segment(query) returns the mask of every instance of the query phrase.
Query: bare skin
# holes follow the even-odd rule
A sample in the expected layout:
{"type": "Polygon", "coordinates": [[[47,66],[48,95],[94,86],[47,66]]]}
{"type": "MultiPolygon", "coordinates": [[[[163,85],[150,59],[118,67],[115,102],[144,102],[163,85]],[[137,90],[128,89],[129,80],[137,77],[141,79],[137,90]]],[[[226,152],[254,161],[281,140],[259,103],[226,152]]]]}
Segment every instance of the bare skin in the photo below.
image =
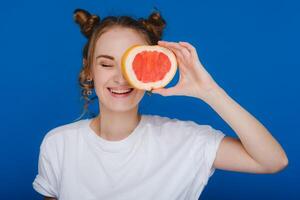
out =
{"type": "Polygon", "coordinates": [[[243,108],[226,93],[213,79],[201,63],[198,57],[195,47],[187,42],[174,42],[160,41],[159,45],[172,49],[178,58],[180,73],[180,81],[173,87],[154,90],[153,92],[164,96],[177,95],[182,95],[194,97],[207,103],[235,132],[239,139],[226,136],[221,142],[213,165],[215,168],[232,171],[254,173],[275,173],[285,168],[288,164],[288,159],[284,151],[281,146],[266,128],[253,116],[243,108]]]}
{"type": "Polygon", "coordinates": [[[128,98],[116,98],[111,95],[107,88],[109,87],[124,88],[132,87],[124,77],[121,71],[121,58],[125,51],[130,47],[137,44],[147,45],[146,40],[139,33],[127,28],[114,27],[100,36],[96,43],[96,47],[94,55],[94,59],[91,76],[94,81],[95,89],[99,102],[100,114],[92,120],[90,126],[96,134],[107,140],[114,141],[121,140],[129,136],[138,124],[141,118],[141,117],[138,113],[138,105],[146,91],[135,89],[128,98]],[[112,59],[103,57],[97,58],[100,55],[109,55],[112,59]]]}
{"type": "MultiPolygon", "coordinates": [[[[220,117],[234,130],[239,139],[227,136],[221,141],[213,166],[218,169],[241,172],[256,173],[275,173],[285,168],[288,164],[288,158],[281,146],[266,128],[254,117],[229,96],[213,79],[200,62],[195,47],[187,42],[174,42],[160,41],[159,45],[169,48],[175,53],[178,60],[180,73],[180,80],[174,87],[157,89],[151,92],[164,96],[179,95],[195,97],[205,102],[213,108],[220,117]]],[[[138,113],[138,104],[144,95],[144,91],[138,90],[134,91],[131,97],[125,100],[114,99],[107,90],[107,87],[129,86],[126,80],[121,73],[121,57],[125,50],[132,45],[137,44],[146,44],[146,41],[137,33],[129,29],[121,28],[116,28],[104,33],[98,40],[94,58],[100,54],[106,54],[114,57],[114,60],[108,59],[95,60],[92,69],[91,77],[94,79],[96,92],[99,99],[99,106],[102,113],[92,120],[90,126],[99,136],[112,141],[125,139],[138,124],[140,120],[138,113]],[[103,64],[111,66],[103,68],[103,64]]],[[[45,197],[45,200],[56,200],[56,198],[50,197],[45,197]]]]}

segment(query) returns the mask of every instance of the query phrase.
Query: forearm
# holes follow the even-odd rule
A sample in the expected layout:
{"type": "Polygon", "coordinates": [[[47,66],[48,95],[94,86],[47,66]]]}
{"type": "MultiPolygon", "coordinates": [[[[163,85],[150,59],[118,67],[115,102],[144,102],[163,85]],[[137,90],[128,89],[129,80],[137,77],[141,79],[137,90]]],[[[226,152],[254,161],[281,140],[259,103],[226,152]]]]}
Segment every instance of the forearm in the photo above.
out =
{"type": "Polygon", "coordinates": [[[244,109],[236,102],[222,89],[222,88],[218,87],[210,91],[209,95],[206,95],[204,101],[212,107],[220,116],[235,132],[238,136],[243,146],[250,156],[257,162],[262,166],[266,167],[266,169],[275,170],[281,168],[287,164],[288,160],[286,155],[284,151],[280,145],[272,136],[269,132],[257,119],[244,109]]]}

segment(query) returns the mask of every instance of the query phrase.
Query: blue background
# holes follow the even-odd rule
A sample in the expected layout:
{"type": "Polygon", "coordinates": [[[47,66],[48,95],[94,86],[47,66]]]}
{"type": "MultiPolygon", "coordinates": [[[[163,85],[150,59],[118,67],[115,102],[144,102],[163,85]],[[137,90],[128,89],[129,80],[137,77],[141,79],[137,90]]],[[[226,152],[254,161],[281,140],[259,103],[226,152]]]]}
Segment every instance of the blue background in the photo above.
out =
{"type": "MultiPolygon", "coordinates": [[[[1,82],[1,136],[0,195],[1,199],[41,199],[40,195],[33,190],[32,184],[37,172],[39,146],[45,134],[54,127],[71,122],[80,115],[82,106],[77,79],[82,62],[81,52],[86,40],[81,34],[77,25],[73,21],[73,11],[77,8],[86,9],[103,17],[110,15],[130,15],[134,17],[148,17],[155,5],[168,23],[164,33],[164,41],[188,41],[194,45],[204,66],[222,88],[235,100],[264,124],[285,149],[289,159],[289,165],[285,170],[275,174],[264,175],[241,173],[217,170],[201,195],[201,199],[300,199],[299,128],[299,86],[300,4],[297,0],[237,1],[230,0],[224,1],[195,1],[187,0],[179,2],[169,1],[82,1],[33,1],[11,0],[0,3],[1,30],[0,34],[1,82]]],[[[185,120],[193,120],[201,124],[209,124],[230,136],[236,136],[232,129],[207,104],[196,98],[178,96],[164,97],[157,95],[145,96],[140,107],[142,113],[163,115],[185,120]]],[[[168,86],[172,86],[178,81],[178,74],[168,86]]],[[[97,106],[93,106],[96,112],[97,106]]]]}

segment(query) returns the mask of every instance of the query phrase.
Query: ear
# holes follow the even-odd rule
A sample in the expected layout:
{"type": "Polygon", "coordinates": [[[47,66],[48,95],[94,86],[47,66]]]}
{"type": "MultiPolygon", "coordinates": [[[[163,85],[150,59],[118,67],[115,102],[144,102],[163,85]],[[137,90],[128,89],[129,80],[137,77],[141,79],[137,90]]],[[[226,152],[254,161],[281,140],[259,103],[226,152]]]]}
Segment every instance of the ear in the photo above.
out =
{"type": "Polygon", "coordinates": [[[83,67],[85,68],[86,74],[86,78],[88,79],[92,79],[93,80],[94,79],[92,69],[88,70],[87,70],[86,65],[87,65],[87,61],[84,57],[83,59],[83,67]],[[91,71],[89,73],[87,71],[91,71]]]}
{"type": "Polygon", "coordinates": [[[84,57],[83,59],[83,65],[85,66],[87,63],[87,61],[84,57]]]}

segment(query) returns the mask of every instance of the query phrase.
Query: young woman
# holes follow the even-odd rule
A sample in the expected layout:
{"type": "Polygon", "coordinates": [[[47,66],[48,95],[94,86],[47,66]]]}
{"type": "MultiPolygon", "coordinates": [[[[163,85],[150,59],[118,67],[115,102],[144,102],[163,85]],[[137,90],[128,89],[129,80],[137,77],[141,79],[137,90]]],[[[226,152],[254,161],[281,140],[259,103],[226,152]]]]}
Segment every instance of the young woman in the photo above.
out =
{"type": "Polygon", "coordinates": [[[264,126],[229,96],[215,81],[205,69],[198,57],[195,47],[187,42],[174,42],[160,41],[166,22],[158,12],[153,12],[147,20],[141,18],[137,20],[127,16],[119,17],[107,17],[101,21],[97,15],[92,15],[81,9],[77,9],[74,13],[74,18],[81,28],[81,32],[89,39],[83,50],[83,67],[78,78],[86,101],[86,109],[93,88],[99,101],[99,114],[93,118],[81,120],[57,127],[48,132],[44,138],[40,148],[39,164],[38,173],[33,183],[33,188],[47,199],[75,200],[80,199],[122,199],[126,200],[139,199],[160,199],[165,200],[198,199],[208,180],[216,169],[253,173],[275,173],[287,166],[288,160],[285,152],[264,126]],[[170,49],[175,53],[178,61],[180,73],[180,79],[176,86],[151,91],[164,96],[181,95],[194,97],[207,103],[225,120],[236,133],[239,139],[226,136],[220,131],[208,125],[200,125],[192,121],[184,121],[156,115],[143,115],[138,113],[138,106],[146,91],[132,88],[123,76],[120,65],[121,58],[126,49],[136,44],[153,45],[157,44],[170,49]],[[130,94],[116,94],[126,92],[130,94]]]}

